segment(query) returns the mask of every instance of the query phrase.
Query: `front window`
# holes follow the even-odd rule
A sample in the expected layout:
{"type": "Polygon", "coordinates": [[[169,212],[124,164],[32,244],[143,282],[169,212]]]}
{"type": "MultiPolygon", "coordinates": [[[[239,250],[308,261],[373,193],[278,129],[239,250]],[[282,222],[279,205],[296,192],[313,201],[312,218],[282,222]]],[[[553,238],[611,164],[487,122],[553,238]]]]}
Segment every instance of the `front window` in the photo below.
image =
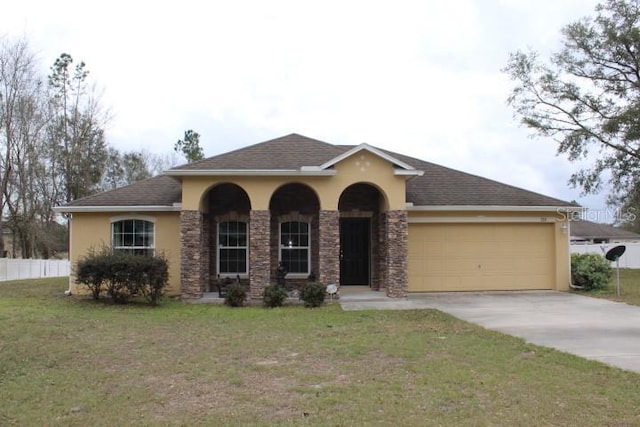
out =
{"type": "Polygon", "coordinates": [[[309,232],[309,224],[305,222],[291,221],[281,223],[280,228],[280,260],[288,273],[309,274],[310,245],[309,232]]]}
{"type": "Polygon", "coordinates": [[[247,223],[238,221],[228,221],[219,223],[218,228],[218,272],[221,274],[246,274],[248,262],[247,259],[248,255],[247,238],[247,223]]]}
{"type": "Polygon", "coordinates": [[[138,255],[150,256],[154,254],[154,223],[149,221],[136,219],[128,219],[112,223],[112,246],[115,251],[120,251],[132,253],[138,255]]]}

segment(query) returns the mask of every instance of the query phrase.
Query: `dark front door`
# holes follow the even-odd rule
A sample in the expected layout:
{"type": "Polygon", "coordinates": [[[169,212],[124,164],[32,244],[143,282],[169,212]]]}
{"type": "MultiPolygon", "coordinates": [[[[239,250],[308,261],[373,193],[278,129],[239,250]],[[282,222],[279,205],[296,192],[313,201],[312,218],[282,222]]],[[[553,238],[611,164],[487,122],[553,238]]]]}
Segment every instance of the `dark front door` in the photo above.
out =
{"type": "Polygon", "coordinates": [[[370,257],[370,220],[367,218],[346,218],[340,220],[340,285],[369,285],[370,257]]]}

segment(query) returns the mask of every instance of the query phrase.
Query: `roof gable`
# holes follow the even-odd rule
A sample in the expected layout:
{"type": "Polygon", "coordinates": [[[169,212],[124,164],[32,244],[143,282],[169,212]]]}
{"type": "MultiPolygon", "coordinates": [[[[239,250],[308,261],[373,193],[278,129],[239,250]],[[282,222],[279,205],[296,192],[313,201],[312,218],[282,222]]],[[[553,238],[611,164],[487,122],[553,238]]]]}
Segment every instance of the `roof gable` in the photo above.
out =
{"type": "Polygon", "coordinates": [[[400,168],[409,171],[415,171],[417,175],[422,175],[421,171],[417,171],[414,167],[400,160],[381,150],[364,143],[352,148],[333,158],[319,166],[319,169],[328,169],[343,160],[362,151],[366,151],[375,155],[391,163],[396,168],[400,168]]]}
{"type": "Polygon", "coordinates": [[[397,175],[404,175],[408,176],[421,175],[422,171],[418,170],[401,160],[377,148],[364,143],[357,146],[340,146],[334,145],[297,134],[291,134],[286,136],[267,141],[171,169],[166,173],[175,176],[200,175],[333,175],[332,167],[343,160],[362,151],[366,151],[387,161],[393,165],[397,175]]]}

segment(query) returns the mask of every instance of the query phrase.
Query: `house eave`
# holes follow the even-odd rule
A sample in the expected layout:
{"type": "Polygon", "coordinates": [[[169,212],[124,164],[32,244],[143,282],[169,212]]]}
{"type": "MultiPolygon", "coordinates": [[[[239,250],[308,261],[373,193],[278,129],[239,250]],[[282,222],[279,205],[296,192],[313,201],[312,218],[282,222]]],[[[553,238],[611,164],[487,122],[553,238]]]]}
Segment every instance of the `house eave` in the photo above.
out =
{"type": "Polygon", "coordinates": [[[436,212],[442,212],[446,211],[455,212],[461,212],[482,211],[495,212],[499,211],[504,212],[556,212],[562,214],[573,212],[579,212],[584,208],[576,206],[524,206],[480,205],[420,205],[416,206],[411,203],[407,203],[406,206],[407,211],[436,212]]]}
{"type": "Polygon", "coordinates": [[[169,170],[165,172],[166,175],[175,176],[336,176],[336,170],[318,170],[304,167],[300,169],[278,169],[274,170],[270,169],[246,169],[202,170],[169,170]]]}
{"type": "Polygon", "coordinates": [[[57,213],[88,213],[93,212],[97,213],[104,212],[177,212],[181,211],[181,204],[175,204],[171,206],[159,205],[142,205],[120,206],[62,206],[54,207],[53,211],[57,213]]]}
{"type": "Polygon", "coordinates": [[[408,177],[423,176],[425,171],[419,170],[394,169],[394,175],[399,176],[406,176],[408,177]]]}

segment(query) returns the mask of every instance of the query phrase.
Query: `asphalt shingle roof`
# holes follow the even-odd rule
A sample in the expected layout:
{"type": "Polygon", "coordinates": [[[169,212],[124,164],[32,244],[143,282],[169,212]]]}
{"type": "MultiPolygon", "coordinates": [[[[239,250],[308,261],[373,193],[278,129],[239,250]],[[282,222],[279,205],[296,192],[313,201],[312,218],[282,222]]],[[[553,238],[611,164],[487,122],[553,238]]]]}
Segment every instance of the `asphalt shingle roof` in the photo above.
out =
{"type": "Polygon", "coordinates": [[[407,184],[407,201],[412,202],[417,206],[427,206],[431,205],[440,206],[446,205],[457,206],[467,205],[488,206],[571,206],[571,203],[510,185],[424,161],[395,153],[389,153],[393,156],[419,170],[424,171],[424,175],[410,180],[407,184]]]}
{"type": "Polygon", "coordinates": [[[173,170],[222,170],[226,169],[237,170],[283,170],[298,169],[302,166],[317,166],[342,154],[345,150],[338,146],[296,134],[291,134],[286,136],[263,142],[199,161],[173,168],[173,170]]]}
{"type": "MultiPolygon", "coordinates": [[[[424,175],[411,178],[408,182],[406,198],[416,206],[441,206],[445,205],[458,206],[470,205],[485,206],[572,206],[571,203],[474,175],[466,173],[386,150],[381,150],[390,156],[415,168],[424,171],[424,175]]],[[[303,166],[319,166],[355,147],[347,145],[335,145],[295,134],[291,134],[286,136],[267,141],[171,169],[172,173],[197,170],[298,170],[303,166]]],[[[180,181],[164,174],[129,186],[98,194],[74,201],[68,206],[168,206],[181,201],[181,186],[180,181]]]]}
{"type": "Polygon", "coordinates": [[[619,239],[640,240],[640,234],[636,233],[606,224],[599,223],[583,220],[573,221],[570,224],[570,233],[572,237],[588,239],[619,239]]]}
{"type": "Polygon", "coordinates": [[[66,206],[171,206],[175,203],[180,203],[182,190],[181,183],[178,179],[165,175],[160,175],[155,177],[137,182],[127,186],[85,197],[72,202],[66,206]]]}

